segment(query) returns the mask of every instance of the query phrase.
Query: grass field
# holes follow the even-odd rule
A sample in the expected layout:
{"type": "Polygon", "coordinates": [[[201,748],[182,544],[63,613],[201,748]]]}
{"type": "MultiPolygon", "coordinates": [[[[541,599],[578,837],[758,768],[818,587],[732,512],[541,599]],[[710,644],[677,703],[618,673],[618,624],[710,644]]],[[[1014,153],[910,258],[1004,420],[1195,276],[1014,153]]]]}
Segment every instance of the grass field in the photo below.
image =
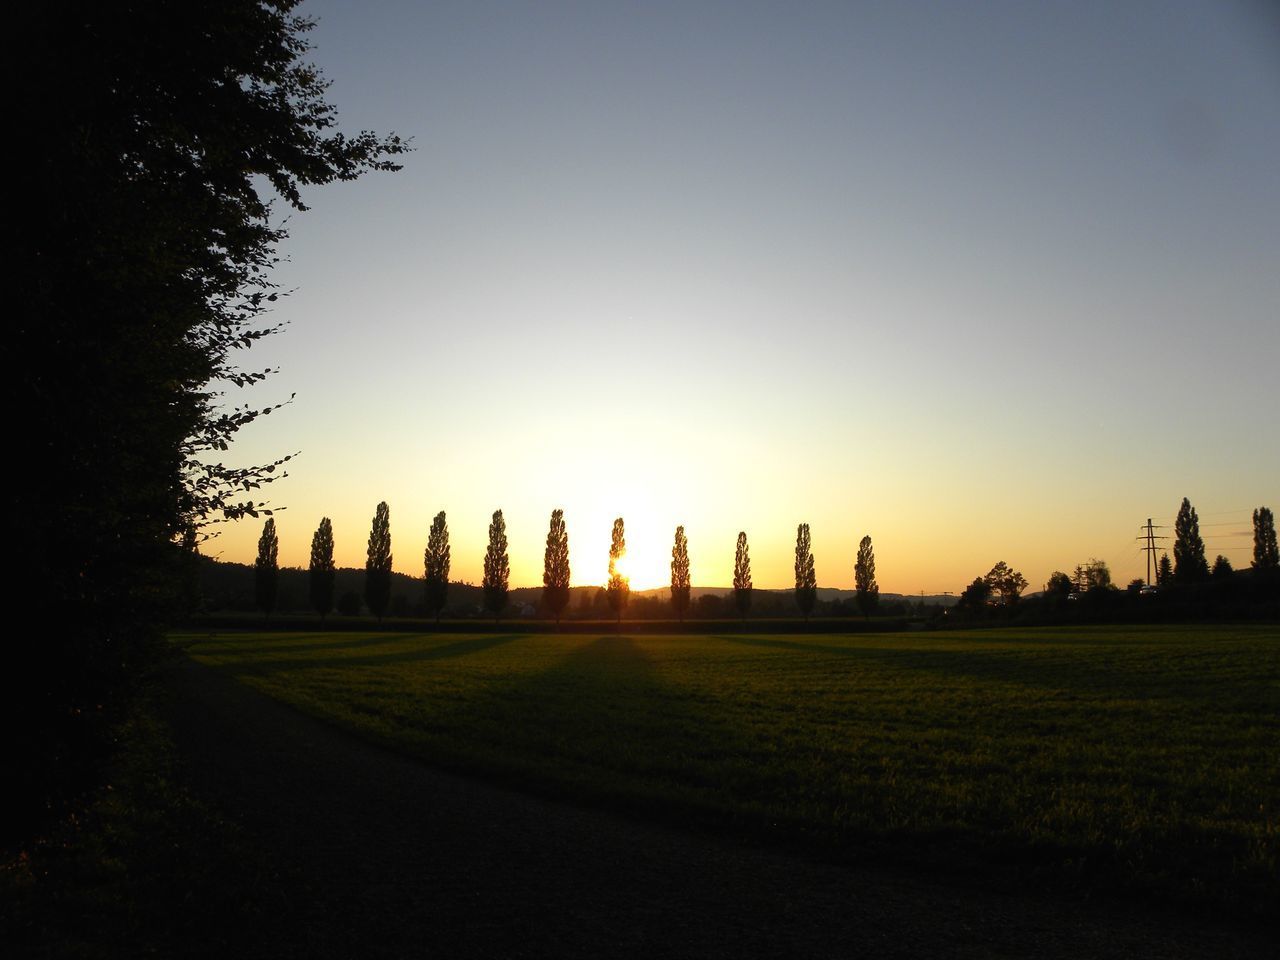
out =
{"type": "Polygon", "coordinates": [[[240,634],[175,636],[196,657],[283,701],[430,761],[562,795],[689,823],[775,837],[840,857],[878,859],[1093,893],[1121,890],[1271,914],[1280,902],[1280,631],[1271,626],[1040,629],[844,636],[747,633],[709,637],[396,634],[240,634]]]}

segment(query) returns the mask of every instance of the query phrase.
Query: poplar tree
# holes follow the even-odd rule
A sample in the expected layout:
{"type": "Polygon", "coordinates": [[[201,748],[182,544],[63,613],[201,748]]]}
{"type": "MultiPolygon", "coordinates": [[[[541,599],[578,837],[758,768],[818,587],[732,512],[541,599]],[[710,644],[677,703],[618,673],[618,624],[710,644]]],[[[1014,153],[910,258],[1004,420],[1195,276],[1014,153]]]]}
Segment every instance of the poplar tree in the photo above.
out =
{"type": "Polygon", "coordinates": [[[752,593],[752,582],[748,544],[745,532],[739,532],[736,545],[733,583],[735,604],[741,617],[745,621],[747,613],[751,605],[752,593]]]}
{"type": "Polygon", "coordinates": [[[619,625],[622,613],[629,599],[629,578],[623,575],[618,568],[618,562],[626,555],[626,548],[623,518],[619,517],[614,520],[611,536],[611,544],[609,554],[609,576],[606,588],[607,598],[610,606],[614,611],[619,625]]]}
{"type": "Polygon", "coordinates": [[[570,570],[567,531],[562,509],[554,509],[551,515],[544,556],[543,603],[552,613],[558,626],[562,613],[568,604],[570,596],[570,570]]]}
{"type": "Polygon", "coordinates": [[[255,562],[255,598],[257,606],[269,617],[275,606],[278,587],[278,539],[274,518],[268,518],[265,522],[258,544],[258,552],[255,562]]]}
{"type": "Polygon", "coordinates": [[[810,529],[808,524],[800,524],[797,529],[797,538],[795,550],[795,592],[797,604],[807,623],[807,621],[816,601],[816,577],[813,556],[811,550],[810,529]]]}
{"type": "Polygon", "coordinates": [[[860,542],[855,564],[855,579],[856,601],[860,610],[867,619],[874,613],[878,605],[879,595],[879,588],[876,578],[875,558],[871,538],[867,534],[860,542]]]}
{"type": "Polygon", "coordinates": [[[1209,572],[1204,543],[1199,532],[1198,517],[1189,500],[1184,498],[1175,521],[1175,541],[1173,549],[1174,575],[1176,580],[1183,583],[1190,583],[1207,579],[1209,572]]]}
{"type": "Polygon", "coordinates": [[[1264,506],[1253,510],[1253,552],[1252,567],[1259,571],[1276,571],[1280,566],[1280,551],[1277,546],[1277,539],[1273,514],[1270,508],[1264,506]]]}
{"type": "Polygon", "coordinates": [[[495,624],[507,603],[509,586],[509,559],[507,551],[508,546],[503,515],[500,509],[493,513],[489,529],[488,544],[484,560],[484,571],[482,585],[486,609],[495,616],[495,624]]]}
{"type": "Polygon", "coordinates": [[[333,556],[334,546],[331,519],[324,517],[313,535],[309,568],[309,593],[312,606],[323,619],[333,609],[336,571],[333,556]]]}
{"type": "Polygon", "coordinates": [[[676,527],[671,564],[671,595],[672,605],[681,623],[689,606],[691,589],[687,540],[683,525],[676,527]]]}
{"type": "Polygon", "coordinates": [[[392,560],[388,505],[385,501],[378,504],[372,523],[368,544],[365,571],[365,602],[369,609],[380,621],[387,609],[390,599],[392,560]]]}
{"type": "Polygon", "coordinates": [[[450,562],[449,536],[445,512],[441,511],[434,517],[424,555],[424,583],[426,606],[429,613],[434,615],[437,625],[446,601],[449,582],[450,562]]]}

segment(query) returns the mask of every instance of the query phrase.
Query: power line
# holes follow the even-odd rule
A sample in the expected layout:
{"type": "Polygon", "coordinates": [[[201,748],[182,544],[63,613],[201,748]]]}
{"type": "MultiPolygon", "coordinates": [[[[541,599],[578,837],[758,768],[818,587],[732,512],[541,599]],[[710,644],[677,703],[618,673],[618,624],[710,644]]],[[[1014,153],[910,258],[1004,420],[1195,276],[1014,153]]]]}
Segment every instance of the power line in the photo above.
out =
{"type": "Polygon", "coordinates": [[[1152,572],[1156,564],[1156,540],[1168,540],[1167,536],[1162,535],[1158,536],[1154,534],[1154,529],[1165,529],[1163,525],[1153,525],[1152,519],[1148,518],[1145,527],[1140,527],[1140,530],[1145,530],[1145,534],[1135,539],[1145,542],[1141,549],[1147,556],[1147,576],[1146,581],[1148,585],[1152,585],[1152,572]]]}

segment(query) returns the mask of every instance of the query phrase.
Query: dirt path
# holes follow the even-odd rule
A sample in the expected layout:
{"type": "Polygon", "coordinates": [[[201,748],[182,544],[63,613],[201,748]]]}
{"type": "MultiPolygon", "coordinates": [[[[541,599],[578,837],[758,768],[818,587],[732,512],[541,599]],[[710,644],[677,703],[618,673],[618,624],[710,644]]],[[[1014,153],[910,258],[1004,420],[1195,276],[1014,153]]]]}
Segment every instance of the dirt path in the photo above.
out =
{"type": "Polygon", "coordinates": [[[279,875],[280,908],[262,936],[264,955],[311,957],[927,957],[1267,957],[1260,932],[1164,916],[1135,917],[1102,909],[951,888],[892,873],[819,864],[774,851],[555,803],[443,773],[375,746],[256,693],[212,669],[184,660],[170,673],[171,720],[194,787],[236,818],[279,875]]]}

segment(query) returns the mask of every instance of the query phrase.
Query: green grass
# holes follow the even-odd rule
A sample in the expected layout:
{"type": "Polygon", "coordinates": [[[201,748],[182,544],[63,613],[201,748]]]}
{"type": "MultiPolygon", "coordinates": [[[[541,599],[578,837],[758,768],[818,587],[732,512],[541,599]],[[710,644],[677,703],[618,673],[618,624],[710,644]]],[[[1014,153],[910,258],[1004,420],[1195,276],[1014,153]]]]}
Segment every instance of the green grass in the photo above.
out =
{"type": "Polygon", "coordinates": [[[802,843],[836,857],[877,858],[1095,892],[1122,889],[1268,914],[1280,900],[1280,629],[1237,627],[1058,628],[851,636],[744,634],[715,637],[396,634],[244,634],[179,637],[195,656],[290,704],[422,758],[583,800],[802,843]]]}

